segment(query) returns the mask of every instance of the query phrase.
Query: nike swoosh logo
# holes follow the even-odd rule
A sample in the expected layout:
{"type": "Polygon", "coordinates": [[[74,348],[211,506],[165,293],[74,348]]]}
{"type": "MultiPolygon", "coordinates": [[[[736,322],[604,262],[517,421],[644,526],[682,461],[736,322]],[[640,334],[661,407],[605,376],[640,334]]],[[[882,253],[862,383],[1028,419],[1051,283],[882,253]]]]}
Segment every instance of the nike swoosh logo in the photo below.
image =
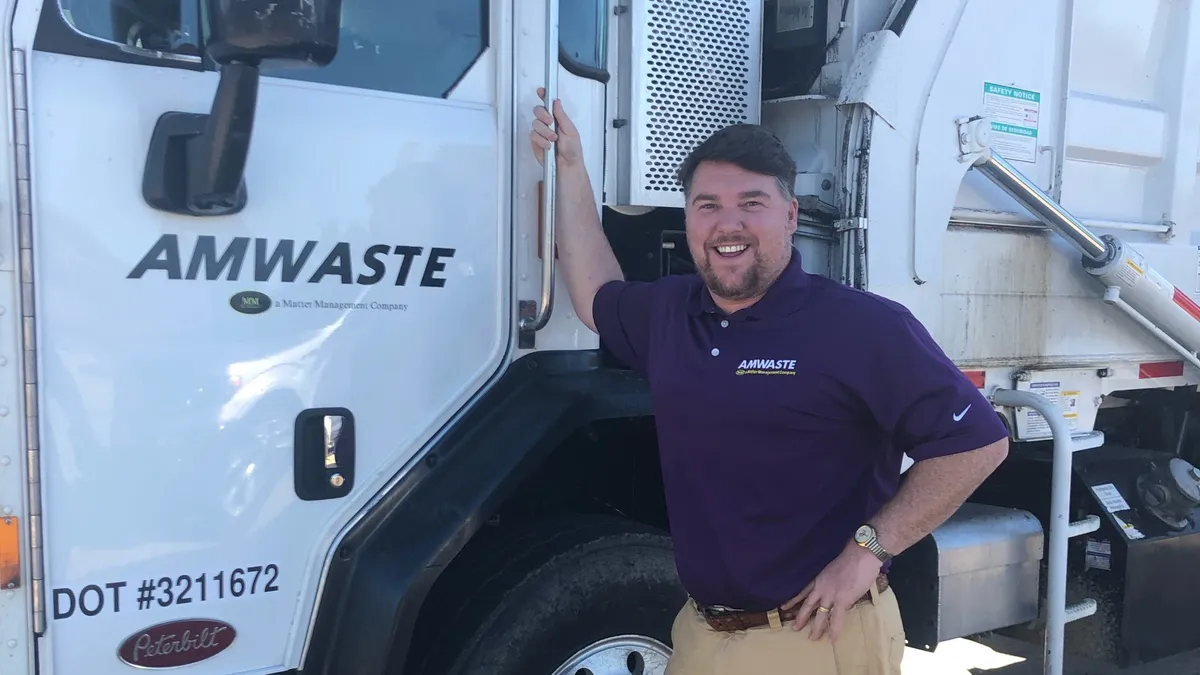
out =
{"type": "Polygon", "coordinates": [[[952,416],[955,422],[961,421],[961,420],[974,404],[970,404],[959,413],[952,416]]]}

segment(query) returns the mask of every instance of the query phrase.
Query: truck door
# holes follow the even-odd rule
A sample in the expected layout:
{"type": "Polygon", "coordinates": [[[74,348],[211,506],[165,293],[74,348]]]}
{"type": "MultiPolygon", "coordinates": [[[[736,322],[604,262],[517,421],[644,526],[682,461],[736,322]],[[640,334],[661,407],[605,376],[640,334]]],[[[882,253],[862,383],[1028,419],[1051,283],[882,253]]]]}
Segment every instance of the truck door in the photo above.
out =
{"type": "Polygon", "coordinates": [[[198,216],[166,212],[147,203],[165,157],[151,143],[164,112],[209,113],[219,75],[201,54],[207,30],[198,0],[20,0],[13,25],[18,143],[27,144],[29,235],[22,237],[34,291],[25,303],[37,365],[25,378],[36,385],[32,446],[40,468],[46,628],[39,652],[42,672],[99,675],[190,663],[193,673],[278,672],[297,665],[326,558],[337,535],[497,371],[506,354],[514,311],[508,293],[512,128],[509,4],[479,0],[344,0],[339,53],[327,68],[263,70],[246,173],[246,206],[230,215],[198,216]]]}

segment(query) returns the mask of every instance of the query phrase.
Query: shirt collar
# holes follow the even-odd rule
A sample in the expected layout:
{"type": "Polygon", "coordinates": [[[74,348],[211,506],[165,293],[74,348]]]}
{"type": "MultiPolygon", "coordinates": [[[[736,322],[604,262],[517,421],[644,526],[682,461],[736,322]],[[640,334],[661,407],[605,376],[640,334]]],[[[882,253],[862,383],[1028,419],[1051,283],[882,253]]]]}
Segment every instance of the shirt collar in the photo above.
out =
{"type": "MultiPolygon", "coordinates": [[[[793,247],[789,262],[779,276],[768,288],[764,296],[750,306],[727,316],[731,319],[740,320],[759,320],[785,316],[797,311],[810,283],[810,275],[802,269],[800,252],[793,247]]],[[[707,287],[701,282],[689,301],[689,311],[694,317],[707,313],[725,317],[724,311],[717,307],[707,287]]]]}

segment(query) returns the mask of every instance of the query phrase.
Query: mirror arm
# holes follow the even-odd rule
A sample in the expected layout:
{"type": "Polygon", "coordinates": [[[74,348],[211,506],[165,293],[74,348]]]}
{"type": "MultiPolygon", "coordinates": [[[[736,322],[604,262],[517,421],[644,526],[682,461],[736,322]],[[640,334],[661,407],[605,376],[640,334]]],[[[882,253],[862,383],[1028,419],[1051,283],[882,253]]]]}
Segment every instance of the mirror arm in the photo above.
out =
{"type": "Polygon", "coordinates": [[[244,169],[248,157],[255,118],[260,71],[258,66],[235,62],[221,67],[218,85],[203,133],[188,140],[187,146],[190,208],[196,211],[228,213],[239,201],[245,201],[244,169]]]}
{"type": "Polygon", "coordinates": [[[170,213],[193,216],[224,216],[241,212],[247,201],[244,170],[248,155],[256,109],[260,73],[257,66],[234,62],[222,67],[216,92],[208,115],[173,111],[165,113],[158,119],[149,145],[143,178],[143,197],[150,206],[170,213]]]}

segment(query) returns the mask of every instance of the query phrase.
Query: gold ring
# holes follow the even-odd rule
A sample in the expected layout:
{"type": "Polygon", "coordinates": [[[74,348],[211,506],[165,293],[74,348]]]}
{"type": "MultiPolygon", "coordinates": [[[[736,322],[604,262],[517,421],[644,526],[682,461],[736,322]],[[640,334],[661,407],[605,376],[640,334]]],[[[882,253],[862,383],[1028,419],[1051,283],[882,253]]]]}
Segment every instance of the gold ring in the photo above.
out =
{"type": "Polygon", "coordinates": [[[829,608],[823,607],[818,606],[817,609],[818,612],[829,612],[830,610],[829,608]]]}

